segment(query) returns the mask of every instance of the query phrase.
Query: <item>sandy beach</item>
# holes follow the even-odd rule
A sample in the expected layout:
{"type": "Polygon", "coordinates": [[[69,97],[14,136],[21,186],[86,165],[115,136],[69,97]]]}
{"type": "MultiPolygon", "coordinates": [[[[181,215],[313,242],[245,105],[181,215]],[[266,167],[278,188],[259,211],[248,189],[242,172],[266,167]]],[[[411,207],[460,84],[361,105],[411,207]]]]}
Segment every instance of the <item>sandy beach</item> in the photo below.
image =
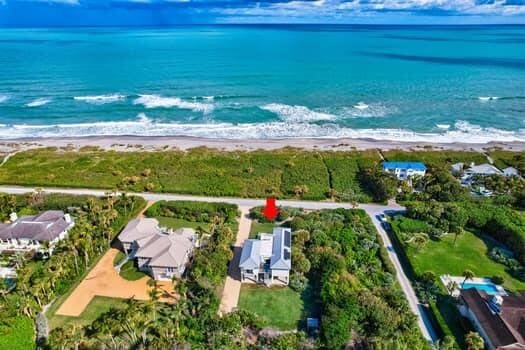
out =
{"type": "Polygon", "coordinates": [[[490,149],[497,148],[519,152],[525,151],[525,143],[521,142],[462,143],[435,143],[405,142],[365,139],[353,139],[303,138],[238,140],[167,136],[163,137],[121,136],[96,136],[92,137],[62,138],[33,138],[12,140],[0,142],[0,152],[5,154],[32,149],[48,147],[79,149],[83,147],[94,146],[105,150],[126,151],[151,151],[172,149],[185,150],[198,147],[207,147],[225,151],[242,150],[250,151],[259,149],[270,150],[291,147],[313,150],[328,150],[341,151],[374,149],[389,150],[393,149],[412,150],[463,150],[484,151],[490,149]]]}

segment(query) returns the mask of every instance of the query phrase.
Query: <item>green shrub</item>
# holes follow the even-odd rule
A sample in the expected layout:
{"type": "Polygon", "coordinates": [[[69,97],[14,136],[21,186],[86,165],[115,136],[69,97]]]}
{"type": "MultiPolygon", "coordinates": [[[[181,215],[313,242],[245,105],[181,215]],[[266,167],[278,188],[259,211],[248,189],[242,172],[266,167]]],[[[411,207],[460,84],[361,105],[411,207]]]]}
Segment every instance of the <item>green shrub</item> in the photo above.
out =
{"type": "Polygon", "coordinates": [[[491,277],[491,280],[494,284],[501,285],[504,283],[504,278],[502,276],[498,276],[496,275],[491,277]]]}
{"type": "Polygon", "coordinates": [[[153,217],[161,216],[182,219],[197,222],[212,222],[216,216],[223,219],[225,223],[235,223],[238,213],[236,205],[220,203],[196,202],[190,201],[158,201],[146,210],[146,216],[153,217]]]}
{"type": "MultiPolygon", "coordinates": [[[[0,349],[26,350],[35,349],[35,332],[33,322],[30,318],[22,316],[9,318],[5,324],[0,323],[0,349]]],[[[2,316],[6,318],[6,315],[2,316]]]]}

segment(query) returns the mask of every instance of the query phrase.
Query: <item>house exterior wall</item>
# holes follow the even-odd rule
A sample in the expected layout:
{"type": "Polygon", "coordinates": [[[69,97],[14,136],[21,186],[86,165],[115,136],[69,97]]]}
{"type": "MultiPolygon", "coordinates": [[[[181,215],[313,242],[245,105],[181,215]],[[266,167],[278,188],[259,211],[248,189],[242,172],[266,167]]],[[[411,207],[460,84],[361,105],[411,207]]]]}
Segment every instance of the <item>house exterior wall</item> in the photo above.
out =
{"type": "MultiPolygon", "coordinates": [[[[272,269],[265,273],[265,280],[264,278],[266,284],[289,284],[289,270],[272,269]]],[[[241,282],[253,283],[254,282],[259,282],[259,274],[265,271],[261,269],[241,269],[241,282]]]]}
{"type": "Polygon", "coordinates": [[[271,271],[272,281],[276,279],[287,284],[289,283],[289,270],[272,269],[271,271]]]}
{"type": "Polygon", "coordinates": [[[256,282],[258,277],[259,269],[241,269],[241,281],[244,282],[251,282],[255,281],[256,282]]]}
{"type": "Polygon", "coordinates": [[[386,172],[393,173],[398,179],[403,180],[405,180],[411,177],[416,176],[424,176],[426,173],[426,171],[417,170],[413,169],[396,168],[394,169],[385,169],[386,172]]]}
{"type": "Polygon", "coordinates": [[[181,277],[185,270],[185,266],[179,267],[164,267],[158,266],[152,267],[148,266],[149,271],[154,279],[157,280],[170,280],[174,277],[177,278],[181,278],[181,277]]]}
{"type": "Polygon", "coordinates": [[[0,250],[13,250],[28,251],[32,250],[39,251],[41,248],[41,243],[35,240],[21,239],[4,239],[0,241],[0,250]]]}

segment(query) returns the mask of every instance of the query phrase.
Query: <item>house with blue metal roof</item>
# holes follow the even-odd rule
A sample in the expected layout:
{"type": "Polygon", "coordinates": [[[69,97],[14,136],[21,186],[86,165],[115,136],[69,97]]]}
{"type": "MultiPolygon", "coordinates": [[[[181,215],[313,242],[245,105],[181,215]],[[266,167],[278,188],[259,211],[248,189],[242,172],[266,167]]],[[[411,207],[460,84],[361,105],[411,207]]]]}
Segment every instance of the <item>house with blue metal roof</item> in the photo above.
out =
{"type": "Polygon", "coordinates": [[[291,266],[291,228],[274,228],[273,234],[264,233],[260,233],[257,239],[249,239],[245,241],[242,250],[239,266],[241,274],[241,281],[249,283],[263,283],[267,285],[277,284],[286,285],[289,283],[289,277],[291,266]]]}
{"type": "Polygon", "coordinates": [[[399,180],[407,180],[415,176],[424,176],[426,173],[426,167],[424,163],[420,162],[413,162],[391,161],[384,161],[383,164],[383,170],[390,173],[394,174],[399,180]]]}

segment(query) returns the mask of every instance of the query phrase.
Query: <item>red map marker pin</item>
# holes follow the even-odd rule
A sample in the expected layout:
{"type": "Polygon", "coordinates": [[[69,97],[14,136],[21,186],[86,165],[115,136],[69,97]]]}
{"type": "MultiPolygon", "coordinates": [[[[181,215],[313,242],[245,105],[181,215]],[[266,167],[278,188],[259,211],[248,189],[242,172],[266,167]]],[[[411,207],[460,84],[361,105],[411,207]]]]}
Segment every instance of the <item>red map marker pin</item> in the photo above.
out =
{"type": "Polygon", "coordinates": [[[279,210],[276,205],[276,199],[272,197],[270,197],[266,199],[266,204],[264,208],[262,210],[262,214],[270,221],[274,221],[277,216],[278,216],[279,210]]]}

